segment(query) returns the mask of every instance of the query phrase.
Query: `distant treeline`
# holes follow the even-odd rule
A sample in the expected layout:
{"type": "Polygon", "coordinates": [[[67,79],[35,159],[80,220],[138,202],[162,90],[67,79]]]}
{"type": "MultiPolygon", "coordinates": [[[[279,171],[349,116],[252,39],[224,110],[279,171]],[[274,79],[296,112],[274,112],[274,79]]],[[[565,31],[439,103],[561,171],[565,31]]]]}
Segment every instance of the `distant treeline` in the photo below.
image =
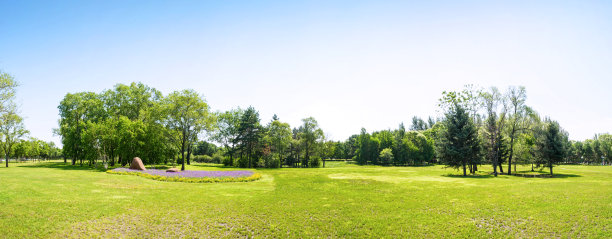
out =
{"type": "Polygon", "coordinates": [[[518,164],[524,165],[531,164],[533,168],[549,167],[551,173],[555,163],[611,164],[612,158],[612,136],[605,134],[596,135],[594,139],[581,142],[568,140],[568,135],[557,122],[547,118],[543,120],[536,111],[526,105],[526,91],[524,87],[510,87],[504,94],[494,87],[487,90],[468,85],[464,90],[457,92],[443,92],[439,102],[439,109],[444,112],[444,116],[436,120],[430,117],[427,122],[415,116],[412,120],[411,131],[406,132],[402,123],[398,129],[375,132],[370,136],[363,128],[361,134],[352,136],[344,143],[337,143],[336,147],[355,149],[341,156],[352,157],[360,164],[399,165],[416,165],[426,163],[440,163],[472,173],[477,171],[480,164],[491,164],[494,168],[494,174],[505,172],[501,164],[507,164],[506,173],[511,174],[518,164]]]}
{"type": "Polygon", "coordinates": [[[193,90],[174,91],[165,97],[157,90],[140,83],[133,83],[129,85],[118,84],[114,88],[100,93],[88,92],[68,93],[58,106],[61,117],[58,132],[62,139],[64,156],[72,159],[72,164],[87,162],[91,164],[101,161],[112,165],[116,163],[127,165],[133,157],[139,156],[145,164],[175,163],[190,164],[192,154],[197,153],[207,154],[208,157],[196,157],[198,161],[220,161],[227,166],[248,167],[279,167],[283,164],[295,167],[316,167],[320,165],[324,139],[323,132],[314,118],[305,118],[302,125],[293,129],[286,123],[282,122],[275,116],[266,126],[260,123],[259,114],[252,106],[244,110],[239,108],[223,112],[211,113],[204,98],[193,90]],[[221,150],[204,141],[198,138],[207,138],[221,145],[221,150]]]}
{"type": "Polygon", "coordinates": [[[510,87],[504,94],[495,88],[484,90],[468,86],[461,92],[443,92],[438,105],[444,116],[435,119],[430,116],[427,121],[414,116],[408,131],[401,122],[398,128],[368,133],[365,129],[343,141],[327,141],[315,118],[304,118],[301,125],[292,128],[289,124],[281,121],[276,115],[263,125],[258,113],[253,107],[232,109],[224,112],[211,112],[204,98],[193,90],[174,91],[165,97],[157,90],[140,83],[128,85],[119,84],[112,89],[100,93],[84,92],[67,94],[59,106],[61,118],[58,132],[62,137],[63,155],[72,159],[73,164],[85,161],[93,164],[99,161],[115,164],[127,165],[135,155],[142,158],[145,164],[176,163],[190,164],[193,154],[197,162],[212,162],[239,167],[318,167],[325,163],[320,159],[351,159],[360,164],[389,165],[400,166],[440,163],[474,173],[482,163],[494,165],[495,173],[511,173],[516,164],[532,164],[534,168],[545,166],[551,168],[556,163],[610,163],[612,138],[609,134],[597,135],[595,139],[582,142],[570,142],[566,133],[557,122],[547,119],[542,120],[535,110],[526,105],[526,92],[524,87],[510,87]],[[501,164],[508,165],[506,170],[501,164]]]}

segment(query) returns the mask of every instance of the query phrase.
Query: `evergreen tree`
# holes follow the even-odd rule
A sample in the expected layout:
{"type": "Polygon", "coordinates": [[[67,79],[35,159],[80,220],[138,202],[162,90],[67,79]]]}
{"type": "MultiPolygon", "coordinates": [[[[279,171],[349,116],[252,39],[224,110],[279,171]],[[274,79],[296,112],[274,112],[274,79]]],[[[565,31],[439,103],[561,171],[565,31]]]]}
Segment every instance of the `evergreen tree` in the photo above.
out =
{"type": "Polygon", "coordinates": [[[262,128],[260,124],[259,114],[253,107],[249,107],[244,113],[241,118],[240,123],[238,129],[238,137],[236,138],[242,155],[246,156],[246,162],[244,157],[241,157],[241,162],[238,166],[244,167],[248,167],[250,168],[255,166],[254,157],[257,146],[262,135],[262,128]]]}
{"type": "Polygon", "coordinates": [[[463,175],[466,176],[466,166],[477,163],[481,155],[481,149],[480,140],[478,137],[478,132],[470,117],[463,107],[456,103],[454,103],[446,114],[445,113],[446,118],[443,123],[445,127],[440,132],[439,138],[436,143],[437,151],[437,155],[443,164],[456,169],[461,168],[463,169],[463,175]]]}
{"type": "Polygon", "coordinates": [[[550,174],[553,175],[553,165],[558,163],[562,161],[566,155],[567,150],[565,146],[566,145],[567,137],[563,132],[558,123],[558,122],[548,119],[543,129],[540,133],[538,142],[537,142],[540,159],[546,166],[550,168],[550,174]]]}

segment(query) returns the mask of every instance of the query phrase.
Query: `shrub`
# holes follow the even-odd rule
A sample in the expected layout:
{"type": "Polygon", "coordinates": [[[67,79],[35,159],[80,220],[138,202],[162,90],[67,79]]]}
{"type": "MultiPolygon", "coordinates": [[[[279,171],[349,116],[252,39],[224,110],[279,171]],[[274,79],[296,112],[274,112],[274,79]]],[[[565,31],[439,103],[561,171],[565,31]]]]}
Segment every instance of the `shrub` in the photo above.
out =
{"type": "Polygon", "coordinates": [[[311,157],[309,163],[308,161],[308,166],[312,168],[320,167],[321,163],[321,161],[320,157],[316,156],[312,156],[314,157],[311,157]]]}
{"type": "Polygon", "coordinates": [[[215,164],[223,163],[221,162],[225,159],[224,158],[221,154],[222,153],[219,152],[215,153],[212,157],[212,163],[217,163],[215,164]]]}
{"type": "Polygon", "coordinates": [[[274,159],[268,160],[267,163],[266,167],[269,168],[280,168],[281,164],[280,160],[276,158],[274,159]]]}
{"type": "Polygon", "coordinates": [[[222,162],[224,166],[233,166],[234,164],[233,160],[229,157],[225,157],[222,162]]]}

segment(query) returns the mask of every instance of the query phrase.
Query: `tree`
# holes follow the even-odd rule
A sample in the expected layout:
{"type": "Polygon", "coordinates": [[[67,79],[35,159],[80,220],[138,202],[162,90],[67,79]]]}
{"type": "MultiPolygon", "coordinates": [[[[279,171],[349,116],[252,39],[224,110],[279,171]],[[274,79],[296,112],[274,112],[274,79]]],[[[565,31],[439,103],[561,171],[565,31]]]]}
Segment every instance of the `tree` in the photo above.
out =
{"type": "Polygon", "coordinates": [[[437,155],[443,164],[457,169],[461,167],[463,168],[463,175],[466,176],[466,166],[473,163],[479,159],[481,148],[477,130],[472,120],[462,106],[457,103],[455,103],[448,111],[445,115],[446,118],[443,123],[445,127],[440,132],[439,139],[436,143],[437,155]]]}
{"type": "Polygon", "coordinates": [[[279,162],[283,162],[284,155],[285,153],[285,149],[288,147],[291,140],[291,129],[289,124],[280,121],[275,114],[272,120],[267,127],[267,135],[270,139],[272,143],[272,153],[277,155],[279,162]]]}
{"type": "Polygon", "coordinates": [[[215,132],[212,136],[212,139],[221,144],[225,147],[225,152],[230,158],[230,164],[233,164],[234,156],[236,149],[238,133],[238,129],[240,125],[240,120],[245,111],[239,108],[238,108],[232,110],[221,113],[217,113],[217,122],[215,132]]]}
{"type": "Polygon", "coordinates": [[[379,156],[380,160],[383,165],[388,165],[392,163],[393,161],[394,155],[393,157],[392,149],[390,148],[386,148],[381,151],[379,156]]]}
{"type": "Polygon", "coordinates": [[[17,107],[14,100],[16,89],[18,85],[13,76],[7,73],[0,71],[0,131],[2,138],[2,148],[5,154],[6,167],[8,167],[8,162],[11,152],[13,146],[21,137],[27,133],[23,125],[21,117],[17,115],[17,107]]]}
{"type": "Polygon", "coordinates": [[[516,139],[517,135],[522,129],[520,128],[520,124],[524,117],[527,110],[525,103],[526,99],[526,92],[525,87],[522,86],[518,87],[510,87],[508,90],[508,95],[507,95],[510,105],[511,109],[509,135],[510,141],[509,145],[510,147],[509,152],[508,163],[508,174],[511,175],[512,166],[512,162],[514,151],[514,143],[516,139]]]}
{"type": "Polygon", "coordinates": [[[236,140],[238,143],[241,154],[239,166],[242,167],[248,167],[250,168],[255,166],[254,161],[254,157],[257,145],[262,136],[262,128],[260,124],[259,114],[251,105],[244,113],[241,117],[239,126],[237,132],[238,132],[236,140]],[[246,157],[246,162],[244,157],[242,157],[244,153],[246,157]]]}
{"type": "Polygon", "coordinates": [[[210,115],[207,103],[199,94],[192,90],[184,90],[182,91],[176,91],[168,95],[165,100],[168,114],[167,123],[167,127],[172,130],[178,132],[178,139],[180,143],[180,151],[182,163],[181,170],[185,170],[185,152],[189,144],[193,143],[194,136],[201,132],[203,130],[210,129],[213,123],[212,121],[214,118],[210,115]]]}
{"type": "MultiPolygon", "coordinates": [[[[410,130],[419,131],[425,130],[429,128],[429,125],[422,119],[416,116],[415,115],[412,119],[412,123],[410,127],[410,130]]],[[[431,123],[431,119],[430,117],[430,121],[431,123]]]]}
{"type": "Polygon", "coordinates": [[[602,161],[602,165],[610,164],[612,161],[612,135],[608,134],[600,134],[598,138],[601,142],[602,161]]]}
{"type": "Polygon", "coordinates": [[[550,168],[550,174],[553,175],[553,165],[558,163],[562,161],[566,155],[567,151],[565,145],[566,145],[567,137],[566,133],[564,133],[557,122],[546,118],[546,122],[541,132],[540,131],[538,142],[537,142],[540,159],[546,166],[550,168]]]}
{"type": "Polygon", "coordinates": [[[13,147],[18,140],[26,134],[28,133],[23,124],[23,119],[19,116],[13,112],[9,111],[10,112],[0,115],[0,131],[2,138],[2,149],[5,155],[6,167],[8,167],[9,156],[11,155],[13,147]]]}
{"type": "Polygon", "coordinates": [[[15,80],[13,76],[5,72],[0,71],[0,114],[9,113],[13,110],[13,102],[18,84],[15,80]]]}
{"type": "Polygon", "coordinates": [[[312,156],[316,154],[317,149],[324,138],[324,133],[319,127],[317,121],[312,117],[302,119],[303,125],[299,129],[299,134],[301,141],[302,148],[304,152],[304,161],[303,166],[307,166],[310,162],[312,156]]]}
{"type": "Polygon", "coordinates": [[[372,154],[375,152],[372,152],[373,146],[372,147],[373,142],[372,142],[370,134],[368,133],[367,132],[365,128],[361,128],[361,133],[359,136],[357,140],[357,149],[355,153],[355,160],[358,164],[363,165],[367,164],[369,162],[367,161],[372,161],[372,154]]]}
{"type": "Polygon", "coordinates": [[[485,126],[486,142],[487,153],[486,155],[488,160],[493,164],[494,174],[497,178],[497,167],[499,166],[501,172],[504,173],[501,166],[503,151],[502,153],[503,141],[502,132],[506,114],[506,104],[504,99],[496,88],[492,87],[488,92],[483,91],[480,95],[481,100],[486,110],[487,114],[485,126]],[[499,114],[499,119],[498,117],[497,106],[501,103],[503,106],[502,110],[499,114]]]}

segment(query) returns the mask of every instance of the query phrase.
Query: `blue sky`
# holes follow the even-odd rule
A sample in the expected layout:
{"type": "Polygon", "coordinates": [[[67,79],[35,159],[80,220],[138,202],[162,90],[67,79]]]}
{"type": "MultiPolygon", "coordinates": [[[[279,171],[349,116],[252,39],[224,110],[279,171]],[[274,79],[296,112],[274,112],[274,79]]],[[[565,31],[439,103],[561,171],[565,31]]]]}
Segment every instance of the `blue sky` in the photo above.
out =
{"type": "Polygon", "coordinates": [[[364,127],[370,131],[394,128],[402,121],[408,124],[412,116],[438,115],[436,103],[443,90],[460,90],[465,83],[504,89],[511,85],[525,85],[528,93],[527,103],[543,115],[559,121],[573,139],[583,140],[597,133],[612,132],[612,4],[606,1],[254,1],[22,1],[0,0],[0,69],[15,76],[20,83],[18,98],[26,125],[33,137],[59,142],[59,137],[52,136],[52,129],[57,127],[58,114],[57,105],[66,93],[84,91],[100,92],[118,83],[142,82],[165,93],[190,87],[204,95],[213,110],[221,110],[252,105],[259,111],[264,123],[275,114],[295,127],[303,117],[314,116],[330,139],[342,140],[364,127]]]}

